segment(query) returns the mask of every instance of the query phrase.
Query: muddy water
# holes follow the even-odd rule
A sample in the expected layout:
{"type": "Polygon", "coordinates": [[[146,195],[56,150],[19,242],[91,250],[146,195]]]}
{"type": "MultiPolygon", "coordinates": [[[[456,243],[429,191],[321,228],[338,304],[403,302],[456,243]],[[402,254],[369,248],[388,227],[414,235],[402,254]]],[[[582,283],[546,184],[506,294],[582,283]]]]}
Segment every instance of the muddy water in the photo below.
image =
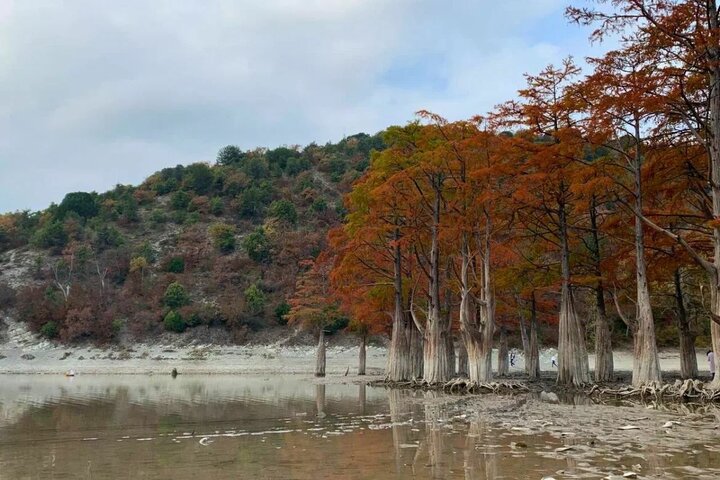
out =
{"type": "Polygon", "coordinates": [[[449,398],[431,393],[394,391],[351,384],[314,384],[314,379],[298,376],[127,376],[93,376],[75,377],[0,375],[0,479],[320,479],[325,478],[376,479],[435,478],[486,479],[597,478],[634,472],[641,478],[720,478],[720,436],[715,428],[718,416],[714,410],[667,409],[654,406],[596,406],[575,398],[574,405],[547,405],[526,397],[449,398]],[[621,431],[620,426],[638,427],[621,431]]]}

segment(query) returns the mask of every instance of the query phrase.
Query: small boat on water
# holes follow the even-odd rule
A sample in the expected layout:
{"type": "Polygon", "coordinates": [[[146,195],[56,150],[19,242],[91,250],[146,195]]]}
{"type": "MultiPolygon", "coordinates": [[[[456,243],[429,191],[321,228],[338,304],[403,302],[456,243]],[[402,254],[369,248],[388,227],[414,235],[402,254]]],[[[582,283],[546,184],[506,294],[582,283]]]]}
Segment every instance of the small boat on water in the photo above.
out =
{"type": "Polygon", "coordinates": [[[76,376],[76,372],[72,369],[65,372],[65,376],[68,377],[72,377],[76,376]]]}

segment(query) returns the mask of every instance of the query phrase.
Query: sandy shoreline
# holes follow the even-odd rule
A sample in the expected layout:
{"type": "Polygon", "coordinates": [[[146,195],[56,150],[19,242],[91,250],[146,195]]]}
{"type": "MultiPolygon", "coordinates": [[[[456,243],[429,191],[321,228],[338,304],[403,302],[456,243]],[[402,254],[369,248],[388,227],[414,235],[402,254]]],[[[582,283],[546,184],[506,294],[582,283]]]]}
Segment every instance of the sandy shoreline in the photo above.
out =
{"type": "MultiPolygon", "coordinates": [[[[72,369],[78,374],[121,375],[136,374],[141,375],[168,374],[174,369],[186,374],[313,374],[315,365],[315,345],[288,345],[283,341],[262,345],[231,345],[197,344],[184,345],[159,341],[155,344],[135,344],[126,347],[116,346],[101,348],[88,345],[81,346],[61,345],[44,340],[27,331],[24,325],[6,318],[4,339],[0,344],[0,374],[63,374],[72,369]]],[[[334,344],[332,340],[327,351],[327,374],[331,376],[357,373],[359,347],[345,344],[334,344]]],[[[367,374],[382,375],[386,366],[387,348],[372,345],[367,348],[367,374]]],[[[677,372],[680,368],[679,352],[670,350],[660,352],[661,369],[665,372],[677,372]]],[[[619,372],[632,371],[632,352],[619,350],[614,353],[615,370],[619,372]]],[[[543,349],[540,356],[541,371],[552,373],[551,358],[557,351],[553,349],[543,349]]],[[[510,370],[510,374],[521,374],[524,370],[524,358],[516,351],[516,363],[510,370]]],[[[698,365],[703,376],[709,374],[704,352],[698,351],[698,365]]],[[[493,352],[493,367],[497,366],[497,351],[493,352]]],[[[594,354],[589,357],[590,369],[594,368],[594,354]]]]}
{"type": "MultiPolygon", "coordinates": [[[[174,369],[186,374],[308,374],[314,372],[315,350],[312,346],[281,346],[275,345],[233,346],[200,345],[179,347],[170,345],[137,345],[131,348],[108,348],[60,346],[49,344],[38,344],[31,347],[7,344],[0,345],[0,374],[63,374],[71,369],[80,374],[122,375],[135,374],[168,374],[174,369]]],[[[327,352],[327,375],[355,374],[357,370],[358,347],[330,346],[327,352]]],[[[370,346],[367,352],[367,370],[369,375],[383,375],[388,351],[383,347],[370,346]]],[[[664,372],[675,372],[679,370],[679,356],[677,352],[667,351],[661,353],[661,366],[664,372]]],[[[614,353],[616,372],[627,372],[632,370],[632,355],[624,350],[614,353]]],[[[549,349],[541,353],[541,367],[544,372],[553,372],[550,361],[555,350],[549,349]]],[[[511,374],[524,372],[523,358],[518,354],[516,365],[511,368],[511,374]]],[[[707,374],[707,365],[703,363],[703,355],[698,354],[698,364],[702,373],[707,374]]],[[[594,365],[594,356],[590,355],[591,370],[594,365]]],[[[493,365],[497,364],[494,354],[493,365]]]]}

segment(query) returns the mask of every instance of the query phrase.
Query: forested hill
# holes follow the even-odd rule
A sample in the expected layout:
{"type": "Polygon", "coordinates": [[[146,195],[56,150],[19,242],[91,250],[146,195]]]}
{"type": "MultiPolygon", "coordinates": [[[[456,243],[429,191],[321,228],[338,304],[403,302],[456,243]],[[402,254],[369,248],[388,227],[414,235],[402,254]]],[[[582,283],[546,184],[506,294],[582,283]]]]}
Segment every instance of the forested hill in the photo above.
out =
{"type": "Polygon", "coordinates": [[[381,135],[356,134],[335,144],[243,151],[231,145],[220,150],[214,165],[202,163],[163,169],[149,177],[139,186],[120,185],[105,193],[69,192],[61,203],[40,212],[19,212],[0,215],[0,314],[10,312],[47,337],[68,341],[88,340],[106,342],[125,336],[140,339],[167,330],[179,332],[203,325],[223,327],[239,342],[249,330],[283,323],[303,260],[315,257],[323,247],[328,230],[344,218],[343,196],[368,166],[371,152],[384,148],[381,135]]]}

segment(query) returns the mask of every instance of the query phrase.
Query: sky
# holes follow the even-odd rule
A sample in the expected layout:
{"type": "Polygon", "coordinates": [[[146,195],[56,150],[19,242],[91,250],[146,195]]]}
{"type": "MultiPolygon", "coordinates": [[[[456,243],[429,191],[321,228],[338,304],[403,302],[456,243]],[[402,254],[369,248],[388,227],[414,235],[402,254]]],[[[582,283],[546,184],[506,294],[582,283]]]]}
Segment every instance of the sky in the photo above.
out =
{"type": "Polygon", "coordinates": [[[572,54],[577,60],[600,53],[604,47],[587,42],[588,29],[568,24],[562,14],[568,3],[583,4],[583,0],[206,0],[0,0],[0,212],[43,209],[72,191],[104,191],[118,184],[136,184],[160,168],[201,161],[212,162],[221,146],[233,144],[245,149],[336,141],[358,132],[375,133],[390,125],[408,123],[421,108],[454,120],[485,113],[497,104],[513,98],[524,82],[523,74],[535,72],[572,54]]]}

